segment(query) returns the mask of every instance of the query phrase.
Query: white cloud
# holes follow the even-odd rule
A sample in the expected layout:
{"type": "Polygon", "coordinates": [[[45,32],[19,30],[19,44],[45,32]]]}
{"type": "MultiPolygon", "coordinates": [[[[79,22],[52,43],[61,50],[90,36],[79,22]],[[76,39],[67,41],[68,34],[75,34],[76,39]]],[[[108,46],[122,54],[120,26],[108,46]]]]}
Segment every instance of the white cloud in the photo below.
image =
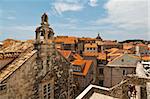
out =
{"type": "Polygon", "coordinates": [[[108,12],[109,17],[108,17],[110,21],[111,18],[112,23],[118,24],[122,27],[127,28],[135,28],[135,29],[145,26],[149,25],[148,24],[147,21],[148,23],[148,4],[147,0],[110,0],[106,5],[105,7],[108,12]]]}
{"type": "Polygon", "coordinates": [[[94,7],[98,5],[97,2],[97,0],[90,0],[89,3],[90,6],[94,7]]]}
{"type": "Polygon", "coordinates": [[[78,11],[84,8],[83,7],[83,6],[77,3],[73,3],[63,2],[55,2],[54,5],[55,10],[60,14],[67,11],[78,11]]]}
{"type": "Polygon", "coordinates": [[[136,34],[140,34],[140,33],[144,34],[147,39],[148,33],[148,0],[109,0],[104,7],[107,12],[108,16],[102,19],[99,19],[95,21],[95,24],[99,25],[110,24],[115,28],[122,31],[123,32],[127,34],[125,35],[130,35],[130,37],[133,33],[133,37],[136,34]]]}
{"type": "Polygon", "coordinates": [[[12,20],[16,19],[16,17],[12,16],[8,16],[7,19],[12,20]]]}

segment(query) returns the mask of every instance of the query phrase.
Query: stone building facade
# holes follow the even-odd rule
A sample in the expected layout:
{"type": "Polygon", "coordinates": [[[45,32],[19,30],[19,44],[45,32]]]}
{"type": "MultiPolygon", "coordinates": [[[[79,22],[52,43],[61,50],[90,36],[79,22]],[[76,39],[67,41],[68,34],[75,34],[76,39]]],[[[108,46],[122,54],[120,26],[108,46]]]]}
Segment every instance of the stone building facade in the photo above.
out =
{"type": "Polygon", "coordinates": [[[124,76],[128,75],[129,74],[135,74],[137,63],[140,59],[137,57],[131,54],[125,54],[121,55],[117,57],[112,61],[108,62],[108,63],[104,68],[104,86],[107,87],[111,87],[116,85],[122,81],[124,76]]]}

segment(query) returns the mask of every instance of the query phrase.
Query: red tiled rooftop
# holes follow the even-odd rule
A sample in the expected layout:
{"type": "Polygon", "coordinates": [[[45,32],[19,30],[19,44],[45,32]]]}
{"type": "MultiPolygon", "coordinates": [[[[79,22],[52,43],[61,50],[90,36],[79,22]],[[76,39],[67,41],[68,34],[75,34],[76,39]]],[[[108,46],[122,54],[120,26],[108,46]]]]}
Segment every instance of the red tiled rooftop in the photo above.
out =
{"type": "Polygon", "coordinates": [[[81,73],[77,72],[73,72],[74,75],[77,75],[82,76],[80,75],[85,76],[86,76],[90,68],[90,66],[91,66],[93,61],[91,60],[81,60],[82,62],[80,63],[84,62],[85,64],[85,65],[82,72],[81,73]]]}
{"type": "Polygon", "coordinates": [[[95,43],[88,43],[83,46],[86,48],[97,48],[97,44],[95,43]]]}
{"type": "Polygon", "coordinates": [[[74,54],[73,57],[78,60],[82,60],[83,58],[78,54],[74,54]]]}
{"type": "Polygon", "coordinates": [[[75,60],[71,63],[74,65],[81,65],[85,64],[85,60],[75,60]]]}
{"type": "Polygon", "coordinates": [[[71,51],[65,50],[58,50],[66,59],[71,55],[71,51]]]}
{"type": "Polygon", "coordinates": [[[150,61],[150,56],[144,56],[143,55],[142,60],[149,61],[150,61]]]}
{"type": "Polygon", "coordinates": [[[54,41],[55,43],[59,43],[70,44],[75,44],[77,42],[77,38],[75,37],[63,36],[61,37],[56,37],[54,41]]]}

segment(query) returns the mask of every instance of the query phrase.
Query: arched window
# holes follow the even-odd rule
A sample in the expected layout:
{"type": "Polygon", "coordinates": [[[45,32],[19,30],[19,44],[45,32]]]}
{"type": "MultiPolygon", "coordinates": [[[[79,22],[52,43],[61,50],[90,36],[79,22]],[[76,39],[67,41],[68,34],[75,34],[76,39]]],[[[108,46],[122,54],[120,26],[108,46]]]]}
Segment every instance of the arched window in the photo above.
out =
{"type": "Polygon", "coordinates": [[[44,33],[42,32],[40,32],[40,38],[41,42],[43,42],[45,37],[44,38],[44,33]]]}

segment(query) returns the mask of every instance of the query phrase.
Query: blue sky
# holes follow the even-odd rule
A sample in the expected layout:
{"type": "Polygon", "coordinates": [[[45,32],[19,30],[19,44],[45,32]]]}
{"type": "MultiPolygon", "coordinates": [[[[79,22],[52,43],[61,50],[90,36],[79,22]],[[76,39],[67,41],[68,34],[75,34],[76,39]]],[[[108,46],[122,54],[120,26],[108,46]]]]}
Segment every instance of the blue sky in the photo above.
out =
{"type": "Polygon", "coordinates": [[[48,14],[49,18],[49,23],[54,30],[55,31],[55,35],[67,35],[71,36],[90,37],[96,37],[99,32],[101,36],[104,39],[115,39],[119,40],[132,39],[144,39],[148,40],[150,39],[150,35],[148,21],[149,23],[148,14],[148,0],[0,0],[0,40],[5,40],[3,39],[10,38],[23,40],[30,39],[34,39],[35,34],[34,32],[37,26],[41,25],[40,24],[41,18],[40,20],[41,15],[45,12],[48,14]]]}

